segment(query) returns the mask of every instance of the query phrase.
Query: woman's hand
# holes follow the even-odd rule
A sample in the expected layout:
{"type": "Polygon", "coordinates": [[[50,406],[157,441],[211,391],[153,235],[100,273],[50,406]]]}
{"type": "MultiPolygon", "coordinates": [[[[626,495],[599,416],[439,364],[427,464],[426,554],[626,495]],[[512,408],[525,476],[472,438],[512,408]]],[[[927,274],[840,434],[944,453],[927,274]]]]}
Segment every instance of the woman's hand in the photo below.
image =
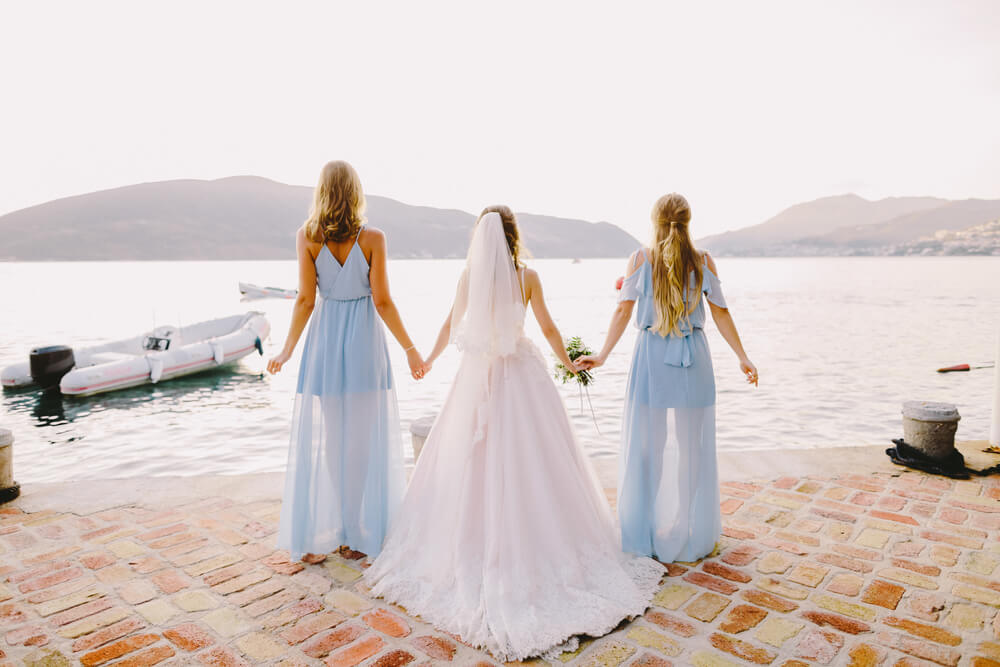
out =
{"type": "Polygon", "coordinates": [[[583,355],[585,356],[578,357],[575,362],[579,370],[591,370],[603,365],[605,360],[599,355],[583,355]]]}
{"type": "Polygon", "coordinates": [[[272,374],[278,373],[286,362],[291,358],[291,353],[284,350],[283,351],[271,359],[269,361],[267,365],[267,371],[272,374]]]}
{"type": "Polygon", "coordinates": [[[407,351],[407,359],[411,374],[414,379],[421,380],[429,369],[429,365],[425,363],[422,357],[414,346],[407,351]]]}
{"type": "Polygon", "coordinates": [[[746,358],[740,360],[740,368],[746,377],[748,383],[757,386],[758,384],[758,371],[752,362],[746,358]]]}

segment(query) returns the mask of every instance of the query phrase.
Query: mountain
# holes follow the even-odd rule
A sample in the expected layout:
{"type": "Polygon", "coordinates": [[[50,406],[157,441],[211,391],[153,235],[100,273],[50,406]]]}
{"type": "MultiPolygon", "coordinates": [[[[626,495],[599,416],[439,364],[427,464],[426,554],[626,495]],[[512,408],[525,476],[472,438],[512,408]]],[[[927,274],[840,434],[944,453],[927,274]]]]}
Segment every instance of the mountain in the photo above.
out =
{"type": "Polygon", "coordinates": [[[939,207],[897,216],[885,221],[860,226],[844,227],[814,239],[804,239],[802,243],[807,244],[811,242],[858,248],[879,247],[907,242],[917,238],[934,235],[937,231],[956,231],[965,229],[1000,217],[1000,200],[969,199],[944,203],[939,207]]]}
{"type": "MultiPolygon", "coordinates": [[[[310,187],[289,185],[254,176],[239,176],[214,180],[178,180],[138,184],[56,200],[0,216],[0,260],[27,261],[64,260],[185,260],[286,259],[294,257],[294,234],[308,213],[312,192],[310,187]]],[[[367,221],[387,233],[391,257],[464,258],[475,216],[464,211],[408,205],[388,198],[368,194],[367,221]]],[[[626,257],[639,242],[615,225],[519,213],[523,243],[534,257],[626,257]]]]}
{"type": "Polygon", "coordinates": [[[947,200],[925,197],[912,197],[890,198],[872,202],[854,194],[836,195],[792,206],[764,222],[737,230],[703,238],[697,242],[701,246],[721,255],[768,254],[763,250],[774,249],[807,237],[816,237],[845,227],[862,226],[890,219],[900,215],[927,210],[944,204],[947,200]]]}
{"type": "Polygon", "coordinates": [[[751,256],[872,255],[896,254],[898,248],[942,231],[959,231],[1000,218],[1000,200],[985,200],[973,199],[954,201],[928,197],[901,197],[871,201],[852,194],[824,198],[792,206],[765,222],[741,229],[699,239],[698,245],[720,255],[751,256]]]}

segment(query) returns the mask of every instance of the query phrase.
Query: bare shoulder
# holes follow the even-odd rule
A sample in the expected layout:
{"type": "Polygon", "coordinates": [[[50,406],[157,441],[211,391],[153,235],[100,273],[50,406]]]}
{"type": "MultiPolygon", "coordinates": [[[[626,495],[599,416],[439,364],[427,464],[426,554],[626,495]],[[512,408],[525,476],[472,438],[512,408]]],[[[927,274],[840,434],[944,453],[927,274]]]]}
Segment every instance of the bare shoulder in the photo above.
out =
{"type": "Polygon", "coordinates": [[[358,243],[370,261],[371,256],[376,252],[385,252],[387,247],[387,242],[385,233],[381,229],[371,226],[365,226],[359,234],[358,243]]]}
{"type": "Polygon", "coordinates": [[[540,277],[538,273],[533,269],[525,267],[523,271],[524,275],[524,280],[527,286],[532,286],[540,284],[540,277]]]}
{"type": "Polygon", "coordinates": [[[629,258],[627,270],[628,270],[628,276],[635,272],[647,259],[648,249],[644,247],[638,249],[632,253],[629,258]]]}
{"type": "Polygon", "coordinates": [[[311,257],[315,258],[322,246],[322,245],[311,240],[308,236],[304,225],[299,227],[296,233],[296,245],[297,251],[300,255],[304,251],[308,253],[311,257]]]}
{"type": "Polygon", "coordinates": [[[359,241],[364,244],[375,246],[386,246],[386,235],[381,229],[370,226],[365,226],[360,233],[359,241]]]}
{"type": "Polygon", "coordinates": [[[700,252],[704,259],[705,263],[714,275],[718,276],[718,272],[715,261],[711,256],[707,250],[702,250],[698,252],[700,252]]]}

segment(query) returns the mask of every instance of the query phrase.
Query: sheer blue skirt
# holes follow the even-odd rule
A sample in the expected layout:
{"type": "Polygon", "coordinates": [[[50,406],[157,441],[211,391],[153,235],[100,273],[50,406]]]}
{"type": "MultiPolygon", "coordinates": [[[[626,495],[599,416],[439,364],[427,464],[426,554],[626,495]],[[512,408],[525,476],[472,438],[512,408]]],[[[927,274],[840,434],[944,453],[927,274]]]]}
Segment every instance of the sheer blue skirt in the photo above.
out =
{"type": "Polygon", "coordinates": [[[704,332],[696,327],[685,342],[689,364],[685,367],[664,362],[671,357],[669,348],[678,344],[646,330],[639,330],[628,379],[623,424],[622,449],[619,459],[618,509],[623,549],[631,553],[655,557],[664,562],[697,560],[711,553],[721,531],[715,433],[715,383],[711,359],[704,332]]]}
{"type": "Polygon", "coordinates": [[[380,552],[388,525],[403,495],[405,480],[397,401],[383,325],[370,297],[351,300],[320,299],[312,316],[303,349],[299,373],[277,545],[289,551],[295,559],[306,553],[326,553],[344,544],[373,556],[380,552]]]}

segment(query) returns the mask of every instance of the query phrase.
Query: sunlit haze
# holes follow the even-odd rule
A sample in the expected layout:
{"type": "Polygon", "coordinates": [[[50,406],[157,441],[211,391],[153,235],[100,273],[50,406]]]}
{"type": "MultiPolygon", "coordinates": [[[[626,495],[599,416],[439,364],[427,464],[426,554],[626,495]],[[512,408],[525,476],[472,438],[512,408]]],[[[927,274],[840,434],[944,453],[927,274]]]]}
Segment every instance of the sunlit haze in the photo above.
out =
{"type": "Polygon", "coordinates": [[[343,158],[357,166],[367,191],[411,203],[470,210],[500,201],[524,211],[612,222],[645,239],[651,202],[666,191],[682,191],[692,203],[696,236],[757,223],[794,203],[849,191],[871,198],[901,195],[1000,198],[1000,5],[992,1],[794,2],[422,2],[258,3],[238,2],[5,3],[0,11],[0,128],[0,213],[74,194],[145,181],[254,174],[289,183],[312,185],[325,160],[343,158]]]}

